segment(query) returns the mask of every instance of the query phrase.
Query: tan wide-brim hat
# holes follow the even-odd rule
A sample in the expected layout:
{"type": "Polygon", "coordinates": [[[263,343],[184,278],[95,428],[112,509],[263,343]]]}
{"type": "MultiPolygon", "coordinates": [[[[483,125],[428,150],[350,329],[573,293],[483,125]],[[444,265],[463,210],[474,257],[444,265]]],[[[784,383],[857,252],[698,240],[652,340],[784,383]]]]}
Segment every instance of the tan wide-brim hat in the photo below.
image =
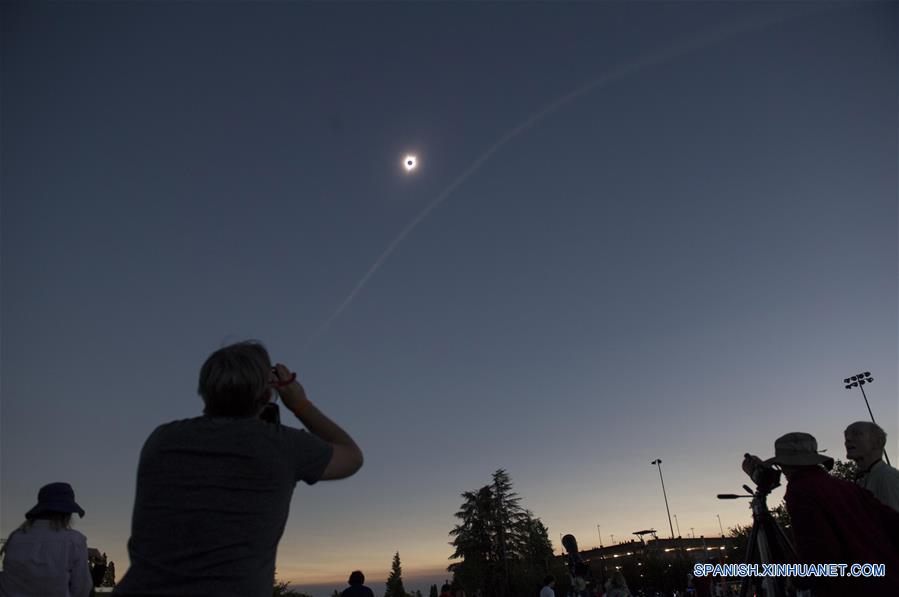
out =
{"type": "Polygon", "coordinates": [[[776,464],[782,465],[803,466],[823,465],[828,470],[832,470],[834,459],[819,453],[816,439],[811,434],[800,432],[792,432],[782,436],[775,441],[775,456],[764,461],[765,465],[776,464]]]}

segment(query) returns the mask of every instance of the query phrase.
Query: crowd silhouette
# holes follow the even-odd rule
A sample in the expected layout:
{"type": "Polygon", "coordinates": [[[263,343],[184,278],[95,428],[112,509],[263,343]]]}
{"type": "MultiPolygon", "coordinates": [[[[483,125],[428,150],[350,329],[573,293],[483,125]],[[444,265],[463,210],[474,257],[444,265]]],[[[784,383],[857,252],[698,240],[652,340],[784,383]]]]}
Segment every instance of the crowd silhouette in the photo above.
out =
{"type": "MultiPolygon", "coordinates": [[[[218,597],[261,597],[272,594],[276,550],[288,517],[291,494],[299,480],[308,484],[351,477],[363,466],[363,453],[352,438],[313,404],[294,372],[282,363],[273,364],[265,347],[254,340],[228,345],[210,354],[200,369],[198,391],[204,402],[203,416],[159,425],[145,441],[138,464],[136,493],[128,551],[132,565],[113,591],[116,596],[183,595],[218,597]],[[271,400],[275,393],[305,429],[282,424],[278,408],[271,400]]],[[[844,429],[846,456],[858,466],[854,483],[827,474],[835,461],[820,453],[813,435],[793,431],[774,441],[774,456],[758,464],[787,478],[785,501],[797,564],[884,564],[884,576],[795,576],[783,585],[785,594],[821,597],[856,595],[892,597],[899,595],[899,471],[883,461],[886,442],[885,430],[871,422],[856,421],[844,429]]],[[[36,505],[25,514],[25,522],[10,534],[2,548],[3,570],[0,574],[0,595],[11,597],[88,597],[107,575],[106,557],[89,557],[86,536],[71,528],[72,514],[85,515],[70,484],[56,481],[40,488],[36,505]]],[[[645,587],[630,589],[621,571],[593,578],[589,565],[581,561],[572,536],[567,595],[620,597],[654,591],[645,587]]],[[[691,574],[675,592],[712,597],[734,590],[719,578],[691,574]]],[[[352,571],[342,597],[375,597],[360,570],[352,571]]],[[[443,585],[440,597],[488,597],[519,597],[510,595],[486,595],[479,588],[443,585]]],[[[541,597],[555,597],[558,584],[554,575],[547,575],[535,593],[541,597]]],[[[759,595],[773,590],[758,583],[749,589],[759,595]]]]}

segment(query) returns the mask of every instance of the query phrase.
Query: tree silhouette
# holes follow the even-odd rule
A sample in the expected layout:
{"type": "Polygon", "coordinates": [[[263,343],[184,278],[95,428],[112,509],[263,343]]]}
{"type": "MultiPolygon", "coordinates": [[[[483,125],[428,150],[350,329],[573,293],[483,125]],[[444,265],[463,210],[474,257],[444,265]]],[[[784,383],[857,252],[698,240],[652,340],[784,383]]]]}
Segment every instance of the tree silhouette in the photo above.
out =
{"type": "Polygon", "coordinates": [[[312,597],[306,594],[291,590],[287,581],[277,581],[277,577],[276,577],[273,589],[273,597],[312,597]]]}
{"type": "Polygon", "coordinates": [[[476,491],[468,491],[461,494],[464,500],[460,509],[455,515],[460,522],[450,532],[454,551],[450,559],[459,561],[451,564],[448,570],[454,574],[454,582],[468,593],[480,591],[487,597],[508,597],[513,595],[530,594],[550,568],[553,554],[546,527],[532,513],[521,506],[519,497],[512,489],[511,478],[505,470],[499,469],[492,475],[492,482],[476,491]]]}
{"type": "Polygon", "coordinates": [[[840,479],[854,483],[858,473],[857,465],[851,461],[843,461],[836,458],[833,468],[829,473],[833,476],[840,479]]]}
{"type": "Polygon", "coordinates": [[[401,564],[399,554],[397,551],[394,556],[390,573],[386,583],[386,589],[384,597],[407,597],[405,589],[403,585],[401,564]]]}
{"type": "Polygon", "coordinates": [[[115,583],[116,575],[114,562],[109,561],[106,571],[101,583],[100,587],[115,587],[115,583]]]}

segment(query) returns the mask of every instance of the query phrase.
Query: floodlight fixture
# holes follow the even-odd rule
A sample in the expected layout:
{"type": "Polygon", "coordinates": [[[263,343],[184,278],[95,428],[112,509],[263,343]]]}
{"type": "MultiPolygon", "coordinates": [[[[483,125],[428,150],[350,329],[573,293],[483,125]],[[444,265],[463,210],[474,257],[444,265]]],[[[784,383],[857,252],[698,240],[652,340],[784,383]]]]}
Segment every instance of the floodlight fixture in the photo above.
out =
{"type": "MultiPolygon", "coordinates": [[[[867,371],[858,373],[843,380],[846,390],[850,390],[857,387],[861,390],[871,420],[876,426],[876,422],[874,418],[863,385],[872,383],[874,380],[870,371],[867,371]]],[[[887,464],[891,464],[885,446],[884,449],[884,454],[887,464]]]]}
{"type": "Polygon", "coordinates": [[[666,507],[666,511],[668,516],[671,538],[673,541],[674,537],[674,533],[670,510],[668,503],[666,490],[665,489],[664,482],[662,474],[661,467],[662,460],[659,457],[651,462],[651,465],[655,465],[658,466],[659,473],[666,507]]]}

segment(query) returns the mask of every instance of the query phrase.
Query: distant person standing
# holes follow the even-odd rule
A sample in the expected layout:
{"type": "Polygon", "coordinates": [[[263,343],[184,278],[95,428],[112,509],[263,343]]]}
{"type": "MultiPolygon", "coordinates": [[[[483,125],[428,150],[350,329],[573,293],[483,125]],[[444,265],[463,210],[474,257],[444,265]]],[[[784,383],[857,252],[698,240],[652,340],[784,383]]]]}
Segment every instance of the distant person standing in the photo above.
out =
{"type": "Polygon", "coordinates": [[[357,570],[352,572],[348,580],[349,587],[341,593],[341,597],[374,597],[373,591],[368,587],[364,585],[365,578],[362,572],[357,570]]]}
{"type": "Polygon", "coordinates": [[[620,570],[616,570],[607,583],[605,597],[631,597],[631,593],[628,588],[626,581],[623,574],[620,570]]]}
{"type": "Polygon", "coordinates": [[[297,482],[313,483],[352,476],[363,464],[363,454],[351,437],[310,402],[294,373],[280,363],[273,369],[267,350],[258,342],[239,342],[212,352],[200,370],[198,392],[205,403],[204,416],[164,424],[153,430],[140,453],[131,537],[128,543],[131,566],[113,593],[122,596],[262,597],[272,595],[276,551],[288,517],[291,498],[297,482]],[[309,432],[259,419],[275,388],[286,406],[309,432]]]}
{"type": "Polygon", "coordinates": [[[4,570],[0,574],[0,595],[7,597],[87,597],[93,588],[88,560],[88,550],[85,535],[71,528],[71,515],[77,512],[81,518],[86,513],[75,501],[73,488],[67,483],[58,482],[46,485],[39,490],[37,504],[25,514],[26,521],[16,530],[12,532],[2,549],[4,570]]]}
{"type": "Polygon", "coordinates": [[[539,597],[556,597],[553,589],[555,585],[555,578],[551,575],[547,575],[543,580],[543,585],[540,591],[539,597]]]}
{"type": "Polygon", "coordinates": [[[857,484],[871,491],[878,500],[899,513],[899,470],[889,465],[882,460],[886,443],[886,434],[884,430],[873,422],[860,421],[854,423],[847,427],[844,433],[847,458],[855,462],[859,473],[857,484]]]}
{"type": "MultiPolygon", "coordinates": [[[[686,593],[694,595],[697,597],[713,597],[713,580],[711,576],[694,577],[691,573],[688,573],[688,578],[687,582],[686,593]]],[[[718,562],[709,562],[713,564],[718,562]]]]}

